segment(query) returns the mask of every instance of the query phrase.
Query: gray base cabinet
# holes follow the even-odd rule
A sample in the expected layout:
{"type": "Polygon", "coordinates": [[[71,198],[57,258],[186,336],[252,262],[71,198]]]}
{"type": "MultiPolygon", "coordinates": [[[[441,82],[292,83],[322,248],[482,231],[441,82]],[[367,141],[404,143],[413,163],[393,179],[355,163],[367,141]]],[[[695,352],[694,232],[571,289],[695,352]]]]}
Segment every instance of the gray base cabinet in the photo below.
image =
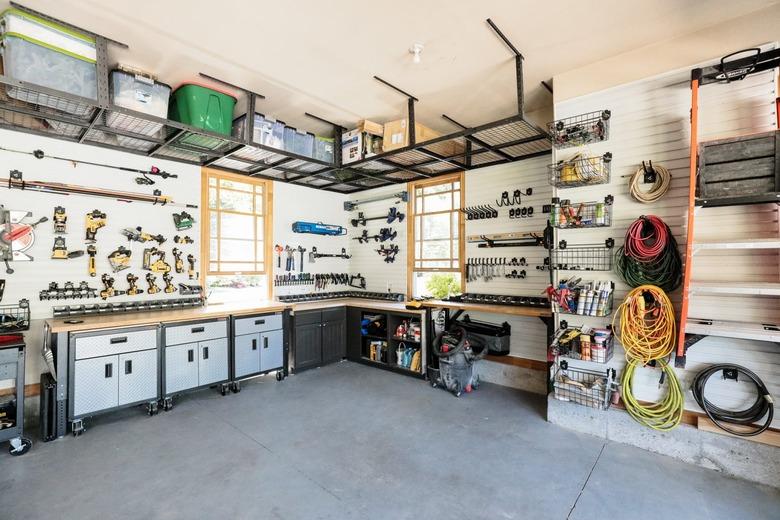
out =
{"type": "Polygon", "coordinates": [[[284,318],[282,313],[245,317],[236,317],[233,321],[234,346],[233,351],[233,379],[237,380],[262,374],[275,370],[284,369],[285,365],[284,326],[284,318]]]}
{"type": "MultiPolygon", "coordinates": [[[[163,392],[166,410],[171,406],[171,396],[180,392],[213,385],[229,381],[229,349],[227,333],[227,320],[222,319],[205,322],[195,322],[182,325],[164,325],[163,330],[164,351],[163,358],[164,363],[163,392]]],[[[223,394],[226,387],[222,387],[223,394]]]]}
{"type": "Polygon", "coordinates": [[[296,372],[338,361],[346,357],[346,319],[345,308],[340,308],[300,312],[295,314],[294,341],[294,367],[296,372]]]}

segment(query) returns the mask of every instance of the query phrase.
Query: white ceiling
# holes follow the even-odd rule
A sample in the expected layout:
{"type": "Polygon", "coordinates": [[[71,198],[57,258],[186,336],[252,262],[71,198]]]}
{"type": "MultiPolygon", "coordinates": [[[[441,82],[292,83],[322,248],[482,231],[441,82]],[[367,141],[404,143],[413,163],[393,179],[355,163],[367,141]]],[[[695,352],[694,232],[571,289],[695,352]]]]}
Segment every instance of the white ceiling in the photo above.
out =
{"type": "Polygon", "coordinates": [[[484,22],[490,16],[525,56],[526,111],[548,110],[553,97],[539,84],[557,74],[643,46],[684,35],[777,3],[769,0],[622,0],[533,2],[525,0],[396,0],[392,1],[342,0],[251,1],[247,0],[128,0],[107,2],[99,0],[23,0],[24,5],[130,45],[130,50],[111,49],[112,60],[148,70],[173,87],[204,72],[266,95],[257,110],[310,130],[324,132],[328,129],[302,115],[306,110],[348,127],[363,117],[381,122],[404,115],[405,98],[371,78],[376,74],[418,97],[417,118],[442,132],[456,129],[440,117],[443,112],[470,126],[515,114],[514,63],[511,53],[484,22]],[[416,42],[425,44],[421,64],[414,65],[407,49],[416,42]]]}

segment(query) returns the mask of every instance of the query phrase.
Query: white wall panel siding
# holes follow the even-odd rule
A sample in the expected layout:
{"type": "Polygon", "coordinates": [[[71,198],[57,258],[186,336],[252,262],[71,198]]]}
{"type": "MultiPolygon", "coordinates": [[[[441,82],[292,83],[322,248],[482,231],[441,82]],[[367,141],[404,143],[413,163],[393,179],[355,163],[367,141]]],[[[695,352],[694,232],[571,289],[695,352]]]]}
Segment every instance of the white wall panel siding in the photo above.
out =
{"type": "MultiPolygon", "coordinates": [[[[683,254],[686,241],[690,124],[690,70],[686,69],[555,104],[555,119],[606,109],[612,110],[608,141],[589,145],[588,149],[593,156],[610,151],[613,155],[611,181],[605,185],[558,190],[558,196],[576,201],[598,200],[609,194],[614,195],[613,224],[611,228],[559,230],[557,240],[564,239],[570,244],[599,242],[613,236],[617,247],[621,246],[628,225],[641,215],[653,214],[662,218],[671,228],[683,254]],[[643,159],[667,167],[673,176],[671,190],[657,203],[646,205],[635,202],[628,193],[627,178],[640,166],[643,159]]],[[[700,141],[774,130],[776,125],[775,100],[777,96],[775,75],[769,71],[730,85],[711,85],[700,88],[699,117],[700,141]]],[[[780,345],[766,342],[707,337],[689,349],[686,369],[676,369],[684,389],[688,389],[694,375],[706,366],[721,362],[737,363],[755,371],[764,381],[775,396],[780,396],[780,345]]],[[[724,239],[778,237],[778,210],[776,204],[698,209],[695,216],[695,241],[724,239]]],[[[708,251],[699,251],[694,258],[692,279],[699,281],[752,282],[780,282],[780,263],[777,250],[708,251]]],[[[780,297],[720,296],[698,294],[691,297],[689,316],[755,322],[777,322],[780,318],[780,297]]],[[[736,406],[748,402],[754,394],[749,383],[714,382],[707,395],[726,406],[736,406]]],[[[641,400],[655,400],[665,390],[658,385],[660,371],[650,368],[638,370],[635,381],[635,394],[641,400]]],[[[613,272],[558,271],[560,279],[575,275],[587,279],[616,281],[615,310],[630,289],[613,272]]],[[[606,325],[611,319],[566,316],[570,324],[606,325]]],[[[625,363],[623,349],[617,344],[615,354],[609,365],[621,371],[625,363]]],[[[576,153],[578,149],[556,150],[556,159],[564,159],[576,153]]],[[[690,391],[686,391],[686,409],[699,411],[690,391]]],[[[670,294],[678,315],[682,294],[679,289],[670,294]]],[[[570,361],[573,366],[599,367],[593,363],[570,361]]]]}

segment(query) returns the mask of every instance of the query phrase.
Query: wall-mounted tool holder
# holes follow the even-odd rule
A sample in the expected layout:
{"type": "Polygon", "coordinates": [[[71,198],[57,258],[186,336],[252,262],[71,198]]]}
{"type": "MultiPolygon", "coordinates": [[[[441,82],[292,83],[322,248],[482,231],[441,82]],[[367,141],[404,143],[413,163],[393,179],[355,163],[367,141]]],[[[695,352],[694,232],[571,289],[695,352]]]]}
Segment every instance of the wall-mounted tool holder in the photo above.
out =
{"type": "Polygon", "coordinates": [[[360,205],[375,202],[392,199],[397,199],[395,203],[408,202],[408,194],[406,191],[402,191],[389,195],[385,195],[352,201],[344,201],[344,211],[352,211],[360,206],[360,205]]]}
{"type": "Polygon", "coordinates": [[[274,286],[278,287],[293,286],[306,286],[313,285],[315,289],[324,289],[331,285],[352,285],[355,279],[362,279],[363,286],[359,288],[365,288],[365,279],[359,273],[357,276],[346,273],[300,273],[293,275],[294,274],[276,275],[274,279],[274,286]]]}
{"type": "Polygon", "coordinates": [[[585,156],[582,154],[578,154],[567,160],[562,160],[549,166],[550,172],[550,184],[558,188],[568,188],[604,184],[609,182],[611,169],[612,154],[608,152],[601,156],[585,156]]]}
{"type": "Polygon", "coordinates": [[[30,326],[30,312],[29,301],[26,299],[20,299],[18,304],[0,305],[0,333],[8,333],[28,330],[30,326]]]}
{"type": "Polygon", "coordinates": [[[174,239],[174,243],[179,244],[192,244],[195,242],[194,241],[191,237],[187,235],[183,236],[179,235],[175,235],[173,241],[174,239]]]}
{"type": "Polygon", "coordinates": [[[53,307],[53,317],[58,318],[86,316],[108,314],[125,314],[131,312],[142,312],[159,311],[198,307],[203,306],[205,302],[205,298],[199,297],[197,298],[185,298],[158,300],[149,300],[115,303],[109,303],[85,305],[75,305],[53,307]]]}
{"type": "Polygon", "coordinates": [[[351,275],[348,285],[353,288],[366,289],[366,278],[359,273],[356,275],[351,275]]]}
{"type": "Polygon", "coordinates": [[[528,218],[533,217],[534,213],[534,209],[531,205],[527,207],[523,207],[513,208],[509,210],[508,215],[510,219],[524,218],[528,218]]]}
{"type": "Polygon", "coordinates": [[[514,269],[509,272],[505,274],[505,278],[510,279],[525,279],[527,275],[526,271],[525,270],[521,270],[519,271],[515,269],[514,269]]]}
{"type": "Polygon", "coordinates": [[[89,286],[89,282],[83,281],[77,285],[72,282],[65,282],[61,288],[57,282],[50,282],[48,288],[39,292],[39,297],[40,301],[47,300],[86,299],[91,298],[96,298],[98,289],[89,286]]]}
{"type": "Polygon", "coordinates": [[[309,263],[315,263],[317,259],[322,258],[332,258],[347,259],[351,258],[351,255],[347,254],[345,248],[341,248],[341,253],[337,254],[329,253],[319,253],[316,247],[312,247],[311,251],[309,254],[309,263]]]}
{"type": "MultiPolygon", "coordinates": [[[[522,204],[522,196],[523,194],[520,189],[515,189],[511,196],[508,191],[502,192],[500,200],[496,199],[496,205],[499,207],[507,207],[522,204]]],[[[533,193],[533,188],[528,187],[525,191],[525,196],[531,196],[533,193]]]]}
{"type": "Polygon", "coordinates": [[[562,357],[598,363],[606,363],[611,360],[614,350],[614,336],[611,324],[601,328],[594,328],[583,326],[569,326],[568,321],[562,320],[550,345],[549,352],[552,356],[562,357]]]}
{"type": "Polygon", "coordinates": [[[492,257],[494,258],[469,258],[466,263],[466,276],[467,282],[475,282],[479,280],[486,282],[505,276],[507,272],[506,266],[507,262],[507,258],[492,257]]]}
{"type": "Polygon", "coordinates": [[[380,248],[376,250],[379,255],[384,257],[384,262],[389,263],[393,263],[395,260],[395,258],[399,251],[399,245],[392,244],[386,248],[383,244],[380,248]]]}
{"type": "Polygon", "coordinates": [[[390,207],[386,215],[373,217],[365,217],[363,212],[359,212],[357,218],[350,220],[352,227],[366,226],[368,221],[380,220],[384,220],[387,224],[391,224],[397,221],[399,223],[404,221],[405,215],[395,207],[390,207]]]}
{"type": "Polygon", "coordinates": [[[203,287],[199,285],[191,285],[180,283],[178,285],[179,290],[179,294],[183,296],[190,295],[198,295],[203,293],[203,287]]]}
{"type": "Polygon", "coordinates": [[[559,400],[575,403],[595,409],[606,410],[611,405],[611,397],[616,388],[616,373],[614,369],[610,368],[605,371],[595,371],[569,367],[568,362],[562,359],[557,365],[553,364],[550,369],[555,371],[551,378],[554,389],[554,397],[559,400]]]}
{"type": "Polygon", "coordinates": [[[466,215],[467,220],[475,220],[492,219],[498,217],[498,211],[490,205],[477,205],[459,209],[466,215]]]}
{"type": "Polygon", "coordinates": [[[586,244],[568,245],[565,240],[560,241],[558,247],[550,251],[551,263],[551,268],[557,270],[611,271],[612,267],[614,240],[610,238],[605,241],[603,245],[591,244],[586,244]]]}
{"type": "Polygon", "coordinates": [[[553,198],[550,205],[545,205],[543,212],[550,214],[550,224],[560,229],[608,227],[612,225],[612,207],[614,200],[613,195],[607,195],[602,202],[586,202],[574,203],[569,200],[561,200],[558,198],[553,198]]]}
{"type": "Polygon", "coordinates": [[[297,221],[292,223],[292,231],[296,233],[302,233],[319,235],[324,236],[341,236],[347,234],[347,229],[341,226],[337,225],[324,224],[320,222],[315,223],[311,222],[297,221]]]}
{"type": "Polygon", "coordinates": [[[154,241],[161,245],[167,240],[162,234],[153,235],[143,231],[143,227],[139,226],[134,229],[132,228],[125,228],[119,232],[126,237],[127,237],[128,241],[134,241],[143,243],[149,241],[154,241]]]}
{"type": "Polygon", "coordinates": [[[554,121],[548,124],[548,130],[551,137],[552,145],[557,149],[561,149],[605,141],[609,139],[609,130],[611,114],[611,110],[601,110],[578,115],[554,121]]]}
{"type": "Polygon", "coordinates": [[[538,246],[543,244],[543,237],[541,233],[505,233],[501,234],[493,234],[471,235],[466,238],[469,243],[477,243],[479,248],[516,247],[538,246]]]}
{"type": "Polygon", "coordinates": [[[367,230],[363,230],[363,232],[360,236],[351,238],[354,240],[358,240],[360,244],[361,243],[369,243],[372,239],[374,242],[378,242],[393,241],[397,236],[397,232],[390,228],[381,228],[378,234],[373,235],[369,235],[367,230]]]}
{"type": "Polygon", "coordinates": [[[558,313],[597,317],[605,317],[612,314],[614,290],[614,282],[608,281],[595,281],[583,282],[580,278],[559,281],[558,288],[548,287],[548,294],[552,303],[552,311],[558,313]]]}
{"type": "Polygon", "coordinates": [[[523,307],[549,308],[549,301],[546,297],[534,296],[518,296],[470,293],[464,293],[460,295],[447,298],[445,301],[492,305],[503,305],[523,307]]]}

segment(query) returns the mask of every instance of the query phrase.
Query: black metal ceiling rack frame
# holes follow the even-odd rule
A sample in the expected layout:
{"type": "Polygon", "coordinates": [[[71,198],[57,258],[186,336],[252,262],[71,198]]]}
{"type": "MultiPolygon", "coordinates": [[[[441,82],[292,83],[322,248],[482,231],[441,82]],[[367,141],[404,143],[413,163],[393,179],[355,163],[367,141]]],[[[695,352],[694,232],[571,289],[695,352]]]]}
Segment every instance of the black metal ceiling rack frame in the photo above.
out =
{"type": "Polygon", "coordinates": [[[113,105],[109,95],[108,45],[128,46],[12,2],[14,7],[91,35],[96,39],[97,61],[97,99],[89,99],[0,75],[0,128],[15,130],[142,155],[213,168],[342,193],[351,193],[373,188],[531,158],[551,153],[549,134],[524,118],[523,56],[491,20],[486,21],[514,54],[517,88],[518,114],[475,127],[466,127],[444,114],[445,119],[459,127],[458,131],[423,142],[417,142],[415,132],[415,104],[419,99],[375,75],[376,79],[407,97],[408,109],[408,145],[344,165],[341,156],[341,136],[345,128],[308,112],[304,115],[332,126],[334,139],[334,160],[329,162],[260,144],[252,140],[257,102],[265,96],[201,73],[201,76],[239,91],[247,97],[247,108],[242,137],[224,135],[113,105]],[[108,126],[111,120],[121,122],[121,126],[108,126]],[[11,90],[16,94],[12,98],[6,94],[11,90]],[[51,107],[66,107],[68,112],[51,107]]]}

